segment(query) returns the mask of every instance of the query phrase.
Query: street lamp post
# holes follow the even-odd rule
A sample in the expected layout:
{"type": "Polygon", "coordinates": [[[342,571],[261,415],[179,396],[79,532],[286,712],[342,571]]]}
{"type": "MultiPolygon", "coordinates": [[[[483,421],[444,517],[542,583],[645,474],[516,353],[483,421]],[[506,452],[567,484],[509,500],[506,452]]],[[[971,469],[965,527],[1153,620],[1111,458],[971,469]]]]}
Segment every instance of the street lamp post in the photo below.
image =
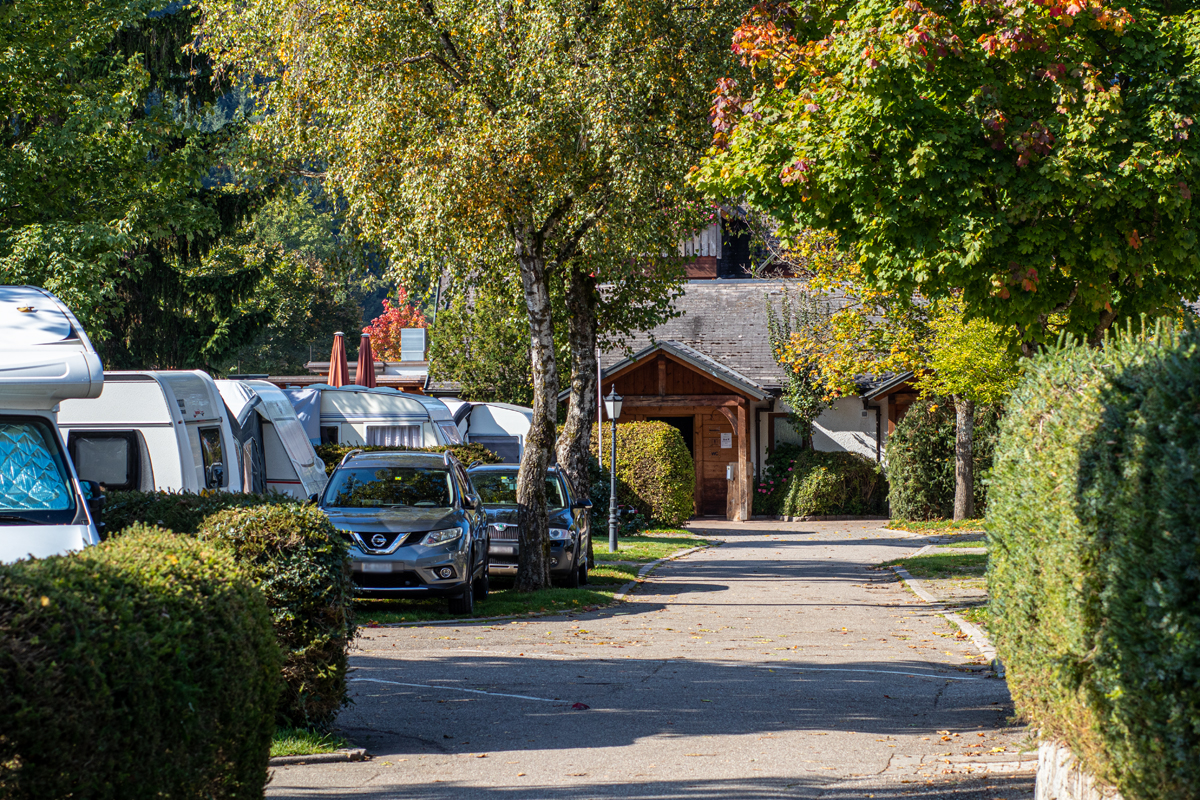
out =
{"type": "Polygon", "coordinates": [[[610,394],[604,399],[606,410],[612,424],[612,447],[610,451],[610,503],[609,526],[609,551],[614,554],[618,549],[618,519],[616,487],[616,421],[621,413],[623,398],[615,393],[615,383],[610,390],[610,394]]]}

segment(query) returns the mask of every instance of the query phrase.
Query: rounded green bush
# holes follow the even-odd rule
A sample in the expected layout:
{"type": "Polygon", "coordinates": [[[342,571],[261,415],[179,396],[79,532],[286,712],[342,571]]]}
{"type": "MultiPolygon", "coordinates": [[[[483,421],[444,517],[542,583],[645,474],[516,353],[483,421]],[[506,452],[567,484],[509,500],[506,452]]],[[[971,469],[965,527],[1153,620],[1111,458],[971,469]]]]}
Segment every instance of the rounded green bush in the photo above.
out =
{"type": "MultiPolygon", "coordinates": [[[[886,450],[890,513],[895,518],[910,520],[929,520],[953,517],[955,486],[955,410],[953,400],[946,398],[923,398],[913,404],[888,437],[886,450]]],[[[976,407],[973,438],[973,470],[976,513],[983,516],[987,503],[986,483],[992,464],[1001,413],[998,405],[976,407]]]]}
{"type": "Polygon", "coordinates": [[[133,525],[123,536],[77,554],[0,565],[0,797],[19,798],[262,798],[279,687],[280,659],[264,598],[224,549],[154,528],[133,525]]]}
{"type": "Polygon", "coordinates": [[[756,489],[754,513],[790,516],[875,515],[884,513],[887,485],[879,465],[872,460],[855,453],[817,451],[797,445],[781,444],[769,455],[763,476],[756,489]]]}
{"type": "Polygon", "coordinates": [[[205,519],[199,529],[200,538],[218,541],[231,548],[236,560],[261,583],[284,659],[282,670],[285,684],[278,708],[281,722],[293,726],[327,724],[347,701],[347,650],[356,633],[353,618],[353,588],[347,543],[320,509],[313,505],[283,504],[221,511],[205,519]]]}
{"type": "MultiPolygon", "coordinates": [[[[617,423],[617,454],[618,504],[633,507],[637,513],[654,524],[675,528],[691,517],[694,505],[695,475],[694,461],[678,429],[662,421],[617,423]]],[[[611,443],[611,429],[605,427],[604,466],[608,468],[611,443]]],[[[593,519],[607,512],[608,491],[604,493],[597,508],[593,509],[593,519]]],[[[593,425],[591,444],[592,455],[597,455],[596,429],[593,425]]]]}
{"type": "Polygon", "coordinates": [[[1007,664],[1013,698],[1046,738],[1064,740],[1094,773],[1117,786],[1127,800],[1156,800],[1200,796],[1200,514],[1200,336],[1194,330],[1178,334],[1164,329],[1149,337],[1115,336],[1101,351],[1072,345],[1036,358],[1010,403],[997,451],[988,524],[991,551],[988,580],[996,646],[1007,664]]]}

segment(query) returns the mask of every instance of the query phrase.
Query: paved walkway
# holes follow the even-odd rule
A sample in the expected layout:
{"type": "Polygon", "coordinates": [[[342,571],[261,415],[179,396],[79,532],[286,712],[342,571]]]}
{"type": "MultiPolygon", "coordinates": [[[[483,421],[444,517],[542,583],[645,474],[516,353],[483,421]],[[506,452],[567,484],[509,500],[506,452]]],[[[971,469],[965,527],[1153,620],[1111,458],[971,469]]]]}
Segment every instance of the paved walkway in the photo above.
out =
{"type": "Polygon", "coordinates": [[[868,567],[914,551],[928,540],[881,531],[876,522],[788,523],[692,524],[723,540],[722,545],[664,565],[625,604],[603,612],[517,622],[367,630],[353,659],[355,704],[341,715],[339,724],[356,745],[365,746],[376,758],[360,763],[287,767],[276,770],[268,794],[275,799],[316,797],[513,800],[610,798],[736,800],[756,798],[954,798],[964,800],[1023,800],[1032,796],[1032,773],[1017,752],[1026,732],[1006,725],[1013,711],[1005,683],[992,675],[967,640],[901,586],[893,574],[868,567]]]}

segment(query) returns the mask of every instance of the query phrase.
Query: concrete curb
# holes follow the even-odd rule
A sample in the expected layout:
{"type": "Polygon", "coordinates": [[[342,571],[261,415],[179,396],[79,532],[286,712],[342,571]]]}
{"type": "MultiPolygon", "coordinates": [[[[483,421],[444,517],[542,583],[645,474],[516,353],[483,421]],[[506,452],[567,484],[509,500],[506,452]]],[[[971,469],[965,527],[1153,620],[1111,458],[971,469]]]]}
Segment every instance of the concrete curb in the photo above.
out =
{"type": "Polygon", "coordinates": [[[333,752],[308,755],[294,755],[274,757],[269,759],[269,766],[281,766],[299,764],[331,763],[361,761],[366,760],[368,754],[364,748],[352,748],[350,749],[343,749],[333,752]]]}
{"type": "Polygon", "coordinates": [[[687,549],[649,563],[640,569],[636,579],[623,585],[613,597],[614,601],[624,601],[627,595],[643,581],[646,576],[663,563],[681,558],[703,549],[715,546],[710,544],[687,549]]]}
{"type": "MultiPolygon", "coordinates": [[[[890,567],[914,593],[924,601],[939,608],[939,613],[954,624],[971,638],[973,644],[992,664],[998,677],[1003,678],[1005,674],[1002,663],[998,659],[994,647],[983,631],[957,614],[946,609],[946,602],[938,599],[927,591],[922,582],[915,578],[905,569],[899,566],[890,567]]],[[[913,555],[920,555],[935,546],[928,545],[913,555]]]]}

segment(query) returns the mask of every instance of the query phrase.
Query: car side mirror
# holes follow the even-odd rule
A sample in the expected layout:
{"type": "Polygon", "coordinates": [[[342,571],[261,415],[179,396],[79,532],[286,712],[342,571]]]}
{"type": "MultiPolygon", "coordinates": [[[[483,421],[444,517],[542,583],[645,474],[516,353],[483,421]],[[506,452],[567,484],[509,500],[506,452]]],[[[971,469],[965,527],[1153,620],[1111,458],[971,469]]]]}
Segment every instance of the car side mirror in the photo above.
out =
{"type": "Polygon", "coordinates": [[[462,505],[464,509],[471,510],[477,510],[480,504],[474,497],[467,495],[462,495],[462,505]]]}
{"type": "Polygon", "coordinates": [[[221,487],[224,483],[225,468],[221,462],[214,462],[208,469],[209,472],[207,482],[210,488],[217,489],[221,487]]]}
{"type": "Polygon", "coordinates": [[[312,504],[319,504],[319,495],[315,493],[308,496],[308,502],[312,504]]]}
{"type": "Polygon", "coordinates": [[[91,480],[80,480],[80,486],[85,502],[89,510],[90,515],[97,526],[98,531],[103,525],[101,518],[101,511],[105,503],[106,499],[98,482],[91,480]]]}
{"type": "Polygon", "coordinates": [[[577,510],[591,509],[593,507],[593,503],[588,499],[583,499],[581,500],[577,500],[573,508],[577,510]]]}

